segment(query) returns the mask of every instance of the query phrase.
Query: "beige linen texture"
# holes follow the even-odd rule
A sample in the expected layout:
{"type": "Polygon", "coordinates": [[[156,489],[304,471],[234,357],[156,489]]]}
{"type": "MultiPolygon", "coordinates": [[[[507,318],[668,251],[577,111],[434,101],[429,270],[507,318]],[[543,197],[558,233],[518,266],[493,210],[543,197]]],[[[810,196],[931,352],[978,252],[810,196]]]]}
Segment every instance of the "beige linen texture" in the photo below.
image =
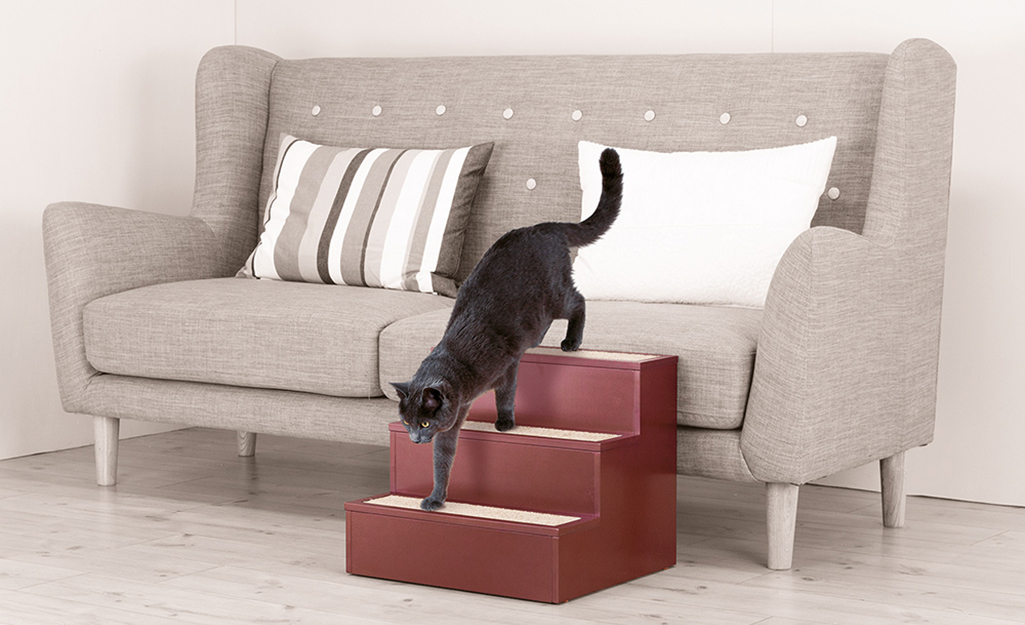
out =
{"type": "Polygon", "coordinates": [[[933,432],[954,104],[955,65],[947,53],[929,41],[913,40],[899,46],[887,66],[878,123],[878,142],[863,236],[832,228],[814,228],[798,238],[783,258],[768,293],[748,409],[742,434],[742,450],[754,476],[761,481],[801,483],[930,442],[933,432]]]}
{"type": "MultiPolygon", "coordinates": [[[[639,353],[669,353],[681,355],[678,365],[678,424],[717,429],[739,429],[743,419],[754,362],[762,311],[742,308],[690,306],[628,302],[588,301],[583,349],[639,353]]],[[[449,316],[449,310],[438,310],[398,321],[385,329],[380,336],[382,391],[394,399],[396,395],[389,382],[406,381],[415,372],[421,361],[439,341],[449,316]]],[[[556,321],[541,345],[557,347],[565,336],[566,321],[556,321]]]]}
{"type": "MultiPolygon", "coordinates": [[[[464,278],[491,243],[510,228],[551,220],[571,221],[580,215],[576,146],[580,139],[645,150],[736,150],[789,145],[836,135],[839,143],[827,186],[840,188],[839,199],[821,198],[812,229],[794,241],[776,272],[763,313],[748,316],[720,313],[721,329],[697,340],[695,352],[655,314],[645,318],[649,342],[626,332],[635,311],[627,307],[604,320],[596,306],[585,330],[585,346],[676,353],[681,357],[681,391],[695,378],[708,380],[681,395],[680,420],[697,426],[679,428],[680,472],[739,479],[800,483],[925,443],[932,437],[951,150],[955,66],[943,49],[926,40],[909,40],[890,55],[865,53],[721,55],[282,60],[267,52],[231,45],[206,54],[197,73],[197,181],[190,217],[171,217],[77,203],[53,205],[45,213],[43,227],[58,378],[65,408],[71,412],[362,442],[386,442],[385,421],[394,417],[394,401],[108,374],[100,376],[86,358],[84,308],[98,299],[152,285],[233,276],[254,247],[281,131],[331,145],[447,147],[495,141],[495,149],[475,200],[457,278],[464,278]],[[744,355],[757,326],[755,359],[716,360],[701,349],[744,355]],[[743,380],[750,370],[751,391],[745,403],[743,380]]],[[[359,379],[329,388],[305,375],[281,342],[272,352],[279,368],[299,370],[290,384],[332,392],[380,394],[390,349],[381,338],[375,351],[367,341],[392,313],[377,317],[364,309],[369,328],[343,335],[357,339],[349,352],[361,364],[330,365],[359,379]]],[[[151,345],[137,354],[105,356],[138,359],[155,374],[206,367],[234,385],[229,346],[209,344],[238,336],[203,337],[214,354],[206,364],[189,356],[170,330],[176,322],[165,314],[151,345]],[[152,355],[163,348],[174,357],[160,365],[152,355]]],[[[445,317],[444,302],[433,312],[404,301],[394,309],[406,318],[421,314],[445,317]]],[[[403,346],[406,368],[440,333],[403,346]]],[[[108,323],[94,319],[105,340],[131,351],[108,323]]],[[[128,299],[99,303],[120,315],[143,305],[128,299]]],[[[241,310],[254,309],[261,296],[254,289],[239,297],[241,310]]],[[[318,335],[312,326],[294,330],[311,344],[318,335]]],[[[194,310],[189,324],[211,314],[194,310]]]]}

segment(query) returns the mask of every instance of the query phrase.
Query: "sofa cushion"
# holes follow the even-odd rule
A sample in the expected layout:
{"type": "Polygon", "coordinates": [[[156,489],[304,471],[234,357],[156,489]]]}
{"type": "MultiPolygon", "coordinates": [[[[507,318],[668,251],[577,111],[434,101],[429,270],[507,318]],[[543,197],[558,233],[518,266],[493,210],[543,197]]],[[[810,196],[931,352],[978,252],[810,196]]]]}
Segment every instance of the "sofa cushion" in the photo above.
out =
{"type": "Polygon", "coordinates": [[[457,270],[473,199],[493,148],[493,143],[450,149],[366,149],[323,146],[283,134],[278,148],[273,191],[268,202],[259,242],[240,273],[244,275],[281,280],[389,288],[455,296],[456,288],[453,276],[457,270]]]}
{"type": "MultiPolygon", "coordinates": [[[[588,301],[583,348],[588,349],[675,355],[679,356],[678,371],[678,421],[680,425],[718,429],[734,429],[742,425],[752,374],[762,314],[759,309],[634,302],[588,301]]],[[[408,380],[416,370],[420,362],[440,340],[449,315],[449,310],[437,310],[397,321],[383,330],[380,337],[380,376],[383,392],[393,399],[397,399],[388,382],[408,380]]],[[[556,321],[541,344],[557,347],[565,335],[566,321],[556,321]]]]}
{"type": "Polygon", "coordinates": [[[412,292],[235,278],[224,278],[153,285],[100,298],[87,305],[84,312],[85,357],[98,371],[130,376],[300,391],[343,397],[372,397],[381,395],[378,373],[378,333],[398,319],[452,306],[448,298],[412,292]]]}

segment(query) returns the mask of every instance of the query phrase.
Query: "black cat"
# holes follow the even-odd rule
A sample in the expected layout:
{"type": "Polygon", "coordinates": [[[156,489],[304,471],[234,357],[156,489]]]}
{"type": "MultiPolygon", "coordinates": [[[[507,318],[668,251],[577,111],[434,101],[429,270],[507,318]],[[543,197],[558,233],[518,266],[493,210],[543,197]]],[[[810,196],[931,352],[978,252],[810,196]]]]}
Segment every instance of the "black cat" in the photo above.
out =
{"type": "Polygon", "coordinates": [[[570,248],[592,244],[606,232],[618,216],[622,193],[622,175],[618,153],[607,148],[598,159],[603,179],[602,193],[594,213],[580,224],[547,222],[507,232],[488,250],[460,288],[443,338],[408,383],[392,383],[400,397],[399,413],[413,443],[434,442],[434,485],[432,493],[420,503],[423,510],[436,510],[444,503],[459,432],[471,403],[488,390],[495,389],[497,413],[496,430],[505,431],[515,427],[514,404],[518,366],[524,351],[539,344],[554,319],[568,319],[568,331],[560,347],[565,351],[576,351],[581,343],[585,317],[585,300],[573,284],[570,248]]]}

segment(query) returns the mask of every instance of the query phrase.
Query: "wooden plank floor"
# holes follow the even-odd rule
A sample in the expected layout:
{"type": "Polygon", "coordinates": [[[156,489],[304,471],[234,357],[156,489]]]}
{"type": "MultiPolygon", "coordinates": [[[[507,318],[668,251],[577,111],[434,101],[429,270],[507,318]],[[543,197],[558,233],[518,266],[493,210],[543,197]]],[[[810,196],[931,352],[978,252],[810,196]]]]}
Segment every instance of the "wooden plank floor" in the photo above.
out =
{"type": "Polygon", "coordinates": [[[94,485],[91,447],[0,462],[0,624],[343,624],[420,623],[452,625],[492,623],[532,625],[596,623],[625,624],[808,625],[812,624],[923,623],[978,625],[1025,623],[1025,510],[921,498],[909,498],[906,529],[884,530],[877,494],[822,487],[802,487],[793,571],[771,572],[764,567],[764,487],[679,477],[678,565],[670,570],[557,606],[348,576],[344,571],[344,501],[388,491],[387,448],[260,436],[255,459],[236,458],[234,432],[193,429],[122,441],[119,486],[105,489],[94,485]]]}

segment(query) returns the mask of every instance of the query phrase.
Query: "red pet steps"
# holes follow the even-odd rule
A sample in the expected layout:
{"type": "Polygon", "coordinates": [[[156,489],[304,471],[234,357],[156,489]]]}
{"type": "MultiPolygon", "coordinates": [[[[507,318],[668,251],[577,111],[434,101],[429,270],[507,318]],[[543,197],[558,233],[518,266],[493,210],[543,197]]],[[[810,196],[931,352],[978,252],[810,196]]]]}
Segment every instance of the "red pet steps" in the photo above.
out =
{"type": "Polygon", "coordinates": [[[413,444],[401,424],[391,423],[391,494],[346,503],[346,571],[353,574],[553,603],[558,603],[676,565],[676,357],[584,351],[567,354],[556,349],[538,348],[524,355],[519,370],[515,429],[505,433],[494,431],[495,407],[492,393],[474,403],[461,433],[445,506],[436,512],[420,511],[418,502],[432,490],[432,446],[413,444]]]}

